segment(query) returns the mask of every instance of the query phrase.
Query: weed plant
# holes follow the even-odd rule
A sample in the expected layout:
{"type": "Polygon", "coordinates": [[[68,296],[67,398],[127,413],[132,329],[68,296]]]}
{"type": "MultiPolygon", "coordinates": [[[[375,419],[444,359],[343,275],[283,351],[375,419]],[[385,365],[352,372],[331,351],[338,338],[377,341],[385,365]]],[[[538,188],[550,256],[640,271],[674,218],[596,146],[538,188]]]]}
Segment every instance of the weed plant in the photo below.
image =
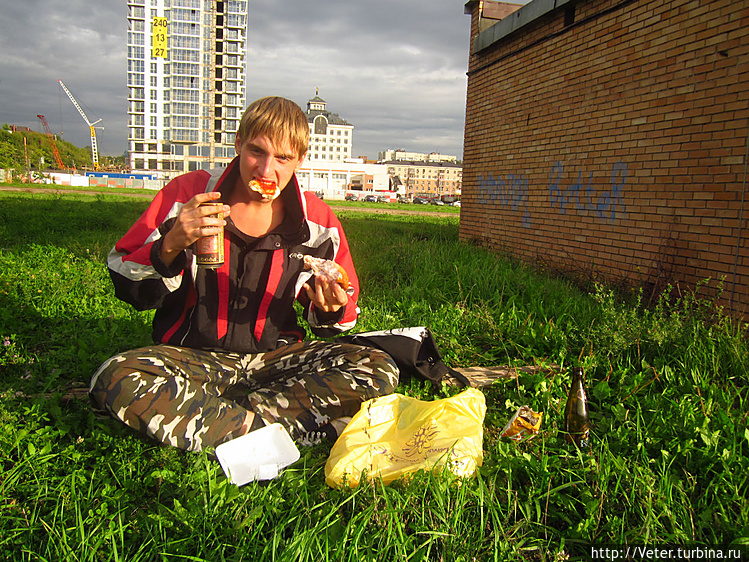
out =
{"type": "MultiPolygon", "coordinates": [[[[446,361],[454,367],[482,365],[559,365],[563,368],[501,381],[484,390],[487,400],[483,465],[474,478],[460,481],[446,473],[424,474],[386,486],[366,481],[355,490],[327,488],[323,477],[329,445],[302,450],[302,458],[275,480],[238,487],[230,485],[212,457],[162,447],[93,412],[86,401],[66,396],[71,390],[86,386],[96,367],[113,353],[149,343],[151,313],[136,311],[115,299],[105,266],[106,253],[148,204],[123,196],[2,194],[0,201],[0,560],[226,561],[289,560],[557,560],[590,556],[590,547],[634,543],[739,547],[749,542],[749,446],[747,374],[749,359],[745,324],[729,320],[715,305],[674,286],[649,309],[638,292],[622,294],[600,284],[585,291],[560,277],[545,276],[516,262],[458,242],[458,217],[376,215],[341,211],[362,285],[360,330],[429,326],[446,361]],[[591,448],[580,452],[557,436],[573,363],[585,366],[593,425],[591,448]],[[524,403],[545,414],[541,433],[520,444],[498,438],[505,421],[524,403]]],[[[430,399],[455,394],[458,389],[402,379],[398,392],[430,399]]]]}

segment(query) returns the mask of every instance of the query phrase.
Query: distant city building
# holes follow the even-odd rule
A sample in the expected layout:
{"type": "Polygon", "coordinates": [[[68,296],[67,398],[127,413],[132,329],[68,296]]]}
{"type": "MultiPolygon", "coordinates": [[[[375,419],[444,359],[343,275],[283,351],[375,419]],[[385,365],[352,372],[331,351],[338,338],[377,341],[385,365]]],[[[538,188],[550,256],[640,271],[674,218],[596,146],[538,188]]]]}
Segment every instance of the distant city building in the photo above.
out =
{"type": "Polygon", "coordinates": [[[390,187],[390,179],[387,166],[380,164],[366,163],[353,159],[347,162],[336,162],[306,159],[296,173],[301,189],[323,194],[325,199],[344,199],[348,191],[357,191],[374,193],[388,191],[390,187]]]}
{"type": "Polygon", "coordinates": [[[351,158],[352,152],[354,126],[336,114],[331,112],[326,109],[327,102],[319,96],[316,90],[316,95],[307,102],[307,115],[310,133],[310,143],[307,158],[311,161],[323,161],[342,162],[351,158]]]}
{"type": "Polygon", "coordinates": [[[462,166],[450,162],[388,161],[381,163],[386,166],[394,184],[402,187],[405,196],[410,199],[414,197],[441,198],[446,197],[460,197],[462,190],[462,166]]]}
{"type": "Polygon", "coordinates": [[[245,70],[246,32],[248,5],[247,0],[128,0],[128,29],[127,38],[128,60],[128,142],[130,170],[156,172],[162,177],[170,177],[184,172],[228,163],[235,155],[234,140],[245,103],[246,74],[245,70]]]}
{"type": "Polygon", "coordinates": [[[428,153],[408,152],[401,149],[389,149],[378,153],[378,160],[382,162],[385,161],[408,161],[431,162],[435,163],[444,162],[448,162],[457,163],[457,156],[443,155],[436,152],[428,153]]]}

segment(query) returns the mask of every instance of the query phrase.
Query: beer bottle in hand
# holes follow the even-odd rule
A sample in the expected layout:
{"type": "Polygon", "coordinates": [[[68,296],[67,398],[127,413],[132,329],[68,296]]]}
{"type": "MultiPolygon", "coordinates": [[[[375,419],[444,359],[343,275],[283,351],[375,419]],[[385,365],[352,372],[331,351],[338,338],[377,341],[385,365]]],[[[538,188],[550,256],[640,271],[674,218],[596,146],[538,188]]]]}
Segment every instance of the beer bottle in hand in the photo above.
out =
{"type": "Polygon", "coordinates": [[[575,443],[579,448],[584,448],[588,446],[589,434],[589,417],[587,401],[584,385],[584,376],[582,368],[574,368],[573,373],[572,384],[569,393],[565,408],[564,417],[564,424],[565,438],[569,444],[575,443]]]}

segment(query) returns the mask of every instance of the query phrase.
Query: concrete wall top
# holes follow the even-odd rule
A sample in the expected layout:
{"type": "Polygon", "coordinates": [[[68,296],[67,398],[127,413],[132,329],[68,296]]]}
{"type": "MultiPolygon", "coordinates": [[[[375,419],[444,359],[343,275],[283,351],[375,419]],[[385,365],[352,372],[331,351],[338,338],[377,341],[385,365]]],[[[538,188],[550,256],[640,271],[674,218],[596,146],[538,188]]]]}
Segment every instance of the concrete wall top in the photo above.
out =
{"type": "Polygon", "coordinates": [[[475,38],[472,47],[471,54],[475,54],[489,47],[504,38],[514,33],[526,25],[551,12],[575,0],[533,0],[527,4],[489,28],[479,33],[475,38]]]}

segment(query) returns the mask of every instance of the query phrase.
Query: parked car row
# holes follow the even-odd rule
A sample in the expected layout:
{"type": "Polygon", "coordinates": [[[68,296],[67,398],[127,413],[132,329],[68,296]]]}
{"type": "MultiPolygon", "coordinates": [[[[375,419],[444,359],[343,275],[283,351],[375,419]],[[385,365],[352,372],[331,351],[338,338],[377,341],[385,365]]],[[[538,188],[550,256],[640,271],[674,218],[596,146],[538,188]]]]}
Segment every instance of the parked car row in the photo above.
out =
{"type": "Polygon", "coordinates": [[[373,195],[375,194],[359,195],[350,193],[345,196],[345,201],[356,201],[371,202],[390,203],[390,197],[386,195],[373,195]]]}
{"type": "MultiPolygon", "coordinates": [[[[452,199],[452,201],[446,201],[438,197],[432,198],[427,198],[418,196],[411,199],[401,196],[396,199],[400,203],[423,205],[429,204],[441,206],[446,205],[461,207],[460,199],[452,199]]],[[[348,193],[345,197],[345,201],[356,201],[371,202],[388,203],[391,201],[390,197],[386,195],[364,194],[361,195],[352,193],[348,193]]]]}
{"type": "MultiPolygon", "coordinates": [[[[428,204],[440,206],[447,205],[459,207],[461,206],[459,198],[455,200],[451,202],[447,202],[442,199],[438,198],[432,198],[430,199],[422,197],[415,197],[411,202],[414,204],[428,204]]],[[[407,200],[402,202],[408,202],[407,200]]]]}
{"type": "Polygon", "coordinates": [[[383,195],[374,195],[370,194],[365,196],[363,200],[366,202],[370,202],[389,203],[391,199],[387,196],[383,195]]]}

